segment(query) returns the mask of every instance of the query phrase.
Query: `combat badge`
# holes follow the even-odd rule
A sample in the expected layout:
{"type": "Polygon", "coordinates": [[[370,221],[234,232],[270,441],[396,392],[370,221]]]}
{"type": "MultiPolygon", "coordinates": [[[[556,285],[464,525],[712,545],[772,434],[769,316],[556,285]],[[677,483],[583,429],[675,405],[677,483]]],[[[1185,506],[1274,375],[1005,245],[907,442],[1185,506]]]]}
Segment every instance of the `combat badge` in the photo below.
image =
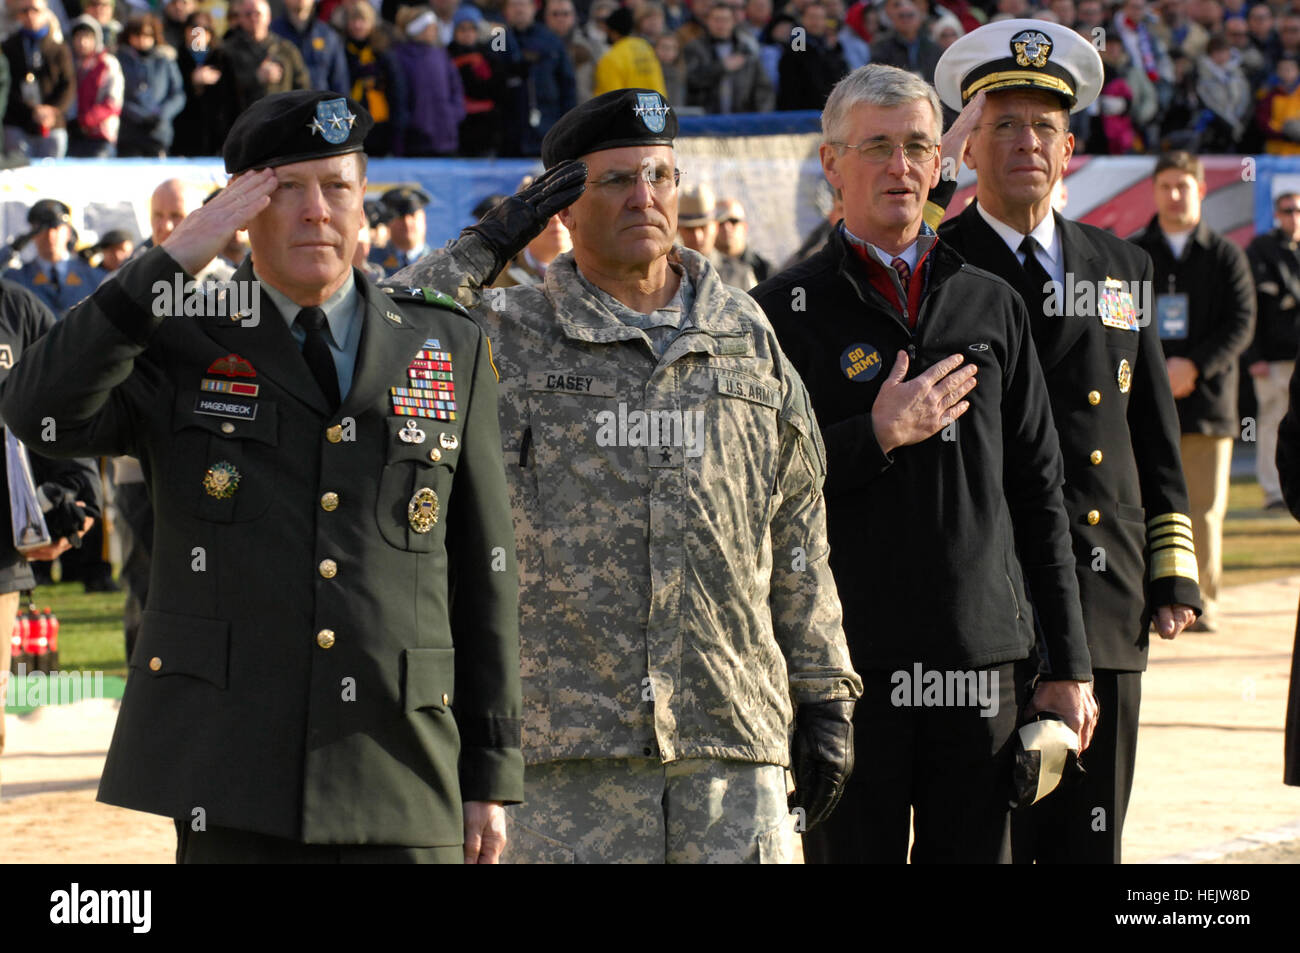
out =
{"type": "Polygon", "coordinates": [[[256,377],[256,371],[250,362],[236,354],[232,353],[213,362],[207,369],[207,374],[216,374],[229,377],[256,377]]]}
{"type": "Polygon", "coordinates": [[[221,461],[212,465],[206,472],[203,483],[205,490],[209,495],[219,499],[228,499],[233,497],[242,476],[234,465],[226,461],[221,461]]]}
{"type": "Polygon", "coordinates": [[[1130,391],[1132,376],[1132,369],[1127,359],[1122,359],[1117,370],[1117,381],[1119,390],[1122,394],[1126,394],[1130,391]]]}
{"type": "Polygon", "coordinates": [[[423,443],[426,438],[426,433],[418,428],[415,418],[410,418],[398,435],[402,442],[410,444],[418,444],[423,443]]]}
{"type": "Polygon", "coordinates": [[[439,502],[435,491],[427,487],[420,487],[413,496],[408,505],[408,518],[411,528],[417,533],[424,534],[430,532],[436,523],[439,515],[439,502]]]}
{"type": "Polygon", "coordinates": [[[442,448],[449,451],[457,449],[459,442],[457,435],[455,433],[441,432],[439,436],[439,443],[442,448]]]}

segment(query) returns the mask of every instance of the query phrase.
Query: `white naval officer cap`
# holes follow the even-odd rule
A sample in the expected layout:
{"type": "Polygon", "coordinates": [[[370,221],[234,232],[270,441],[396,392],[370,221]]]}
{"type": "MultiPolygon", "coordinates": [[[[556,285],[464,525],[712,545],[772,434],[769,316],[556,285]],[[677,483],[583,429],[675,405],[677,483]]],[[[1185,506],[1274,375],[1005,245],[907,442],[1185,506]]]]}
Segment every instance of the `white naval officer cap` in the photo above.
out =
{"type": "Polygon", "coordinates": [[[1092,44],[1069,27],[1037,19],[1009,19],[983,25],[955,41],[941,56],[935,71],[935,86],[944,104],[957,112],[981,90],[988,92],[1013,89],[1040,89],[1056,94],[1073,114],[1092,104],[1100,93],[1103,82],[1102,60],[1092,44]]]}

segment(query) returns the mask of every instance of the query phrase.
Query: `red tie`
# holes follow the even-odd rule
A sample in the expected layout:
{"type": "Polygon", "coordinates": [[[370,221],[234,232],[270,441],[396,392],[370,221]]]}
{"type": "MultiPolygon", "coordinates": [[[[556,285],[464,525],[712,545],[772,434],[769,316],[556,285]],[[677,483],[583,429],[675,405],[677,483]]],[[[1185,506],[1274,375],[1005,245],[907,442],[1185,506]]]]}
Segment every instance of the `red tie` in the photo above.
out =
{"type": "Polygon", "coordinates": [[[916,325],[916,316],[907,309],[909,294],[909,282],[911,274],[911,269],[907,262],[900,257],[894,257],[890,264],[899,276],[903,293],[903,308],[907,316],[909,329],[914,329],[916,325]]]}

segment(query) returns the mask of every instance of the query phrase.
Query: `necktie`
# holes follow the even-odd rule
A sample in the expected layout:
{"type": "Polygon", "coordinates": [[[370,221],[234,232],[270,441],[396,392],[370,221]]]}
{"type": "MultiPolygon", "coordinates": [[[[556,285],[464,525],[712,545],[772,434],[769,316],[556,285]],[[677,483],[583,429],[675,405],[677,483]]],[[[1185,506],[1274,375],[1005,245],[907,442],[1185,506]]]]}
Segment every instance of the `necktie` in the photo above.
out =
{"type": "Polygon", "coordinates": [[[58,270],[56,265],[50,265],[50,279],[57,294],[61,289],[61,285],[59,277],[58,270]]]}
{"type": "Polygon", "coordinates": [[[1026,287],[1034,293],[1032,297],[1026,297],[1026,304],[1032,318],[1045,316],[1047,312],[1046,301],[1054,292],[1051,277],[1035,253],[1038,247],[1036,240],[1031,236],[1026,236],[1018,249],[1026,255],[1023,266],[1026,277],[1026,287]]]}
{"type": "Polygon", "coordinates": [[[908,309],[909,285],[911,269],[907,262],[900,257],[894,257],[890,263],[894,270],[898,273],[903,293],[903,307],[907,317],[909,328],[916,328],[916,316],[908,309]]]}
{"type": "Polygon", "coordinates": [[[337,410],[341,402],[336,369],[324,331],[325,315],[320,307],[308,307],[300,311],[294,322],[305,330],[306,337],[302,351],[304,359],[329,403],[332,412],[337,410]]]}

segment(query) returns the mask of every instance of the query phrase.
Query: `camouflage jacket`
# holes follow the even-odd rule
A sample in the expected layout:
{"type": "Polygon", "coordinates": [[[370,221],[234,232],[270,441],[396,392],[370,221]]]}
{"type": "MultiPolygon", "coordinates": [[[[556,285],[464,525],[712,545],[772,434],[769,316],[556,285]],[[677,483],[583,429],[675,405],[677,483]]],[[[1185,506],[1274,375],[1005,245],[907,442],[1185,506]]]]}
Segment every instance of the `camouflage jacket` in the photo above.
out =
{"type": "Polygon", "coordinates": [[[723,284],[703,256],[675,248],[695,291],[689,325],[658,358],[644,332],[622,322],[584,289],[570,253],[552,263],[543,286],[478,291],[492,258],[472,233],[395,276],[395,282],[427,284],[454,294],[490,336],[500,377],[500,420],[519,556],[525,759],[534,764],[558,759],[615,757],[714,758],[789,765],[788,735],[795,704],[859,696],[862,682],[851,668],[835,585],[828,567],[824,499],[825,454],[805,386],[781,352],[768,321],[750,297],[723,284]]]}

